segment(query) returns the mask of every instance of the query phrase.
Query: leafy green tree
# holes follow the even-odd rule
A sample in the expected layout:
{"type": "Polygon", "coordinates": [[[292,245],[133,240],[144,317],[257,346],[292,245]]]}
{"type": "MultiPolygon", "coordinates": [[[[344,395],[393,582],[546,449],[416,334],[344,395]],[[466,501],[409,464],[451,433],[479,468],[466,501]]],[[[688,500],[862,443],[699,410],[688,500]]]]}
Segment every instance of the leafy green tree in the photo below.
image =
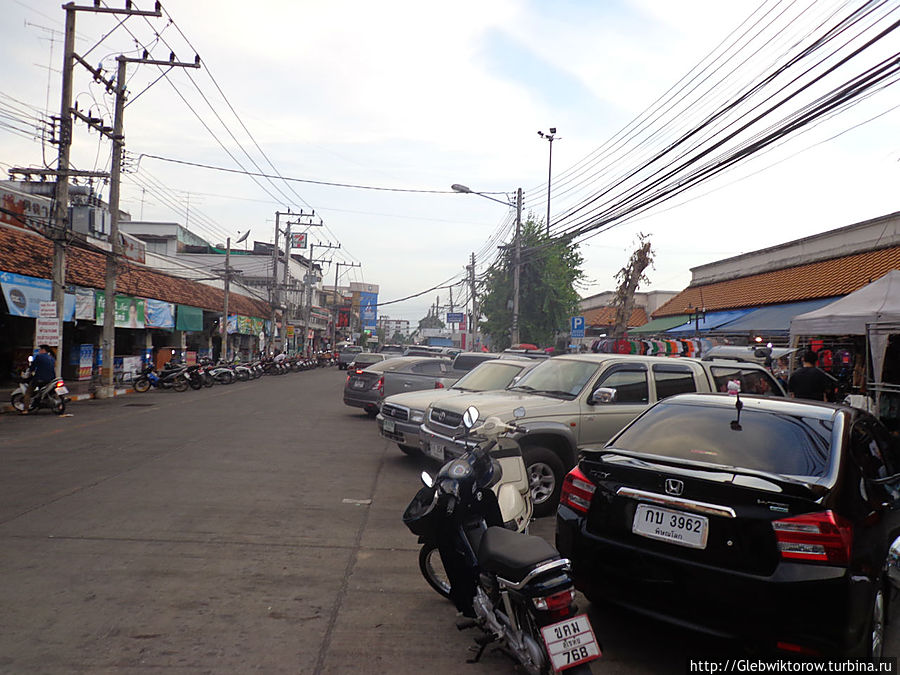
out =
{"type": "Polygon", "coordinates": [[[405,344],[405,337],[401,331],[397,330],[393,335],[391,339],[391,344],[405,344]]]}
{"type": "MultiPolygon", "coordinates": [[[[585,277],[581,267],[583,260],[576,244],[563,240],[554,240],[547,236],[543,225],[530,217],[522,225],[519,308],[519,333],[521,342],[545,346],[553,344],[557,331],[568,331],[570,317],[576,314],[580,297],[576,289],[585,277]]],[[[490,268],[484,281],[481,300],[481,312],[486,318],[480,324],[482,332],[490,334],[494,349],[504,349],[511,345],[513,282],[513,249],[510,244],[496,264],[490,268]]]]}
{"type": "Polygon", "coordinates": [[[435,329],[444,328],[445,326],[444,322],[436,315],[430,312],[428,315],[419,321],[418,330],[426,329],[435,329]]]}

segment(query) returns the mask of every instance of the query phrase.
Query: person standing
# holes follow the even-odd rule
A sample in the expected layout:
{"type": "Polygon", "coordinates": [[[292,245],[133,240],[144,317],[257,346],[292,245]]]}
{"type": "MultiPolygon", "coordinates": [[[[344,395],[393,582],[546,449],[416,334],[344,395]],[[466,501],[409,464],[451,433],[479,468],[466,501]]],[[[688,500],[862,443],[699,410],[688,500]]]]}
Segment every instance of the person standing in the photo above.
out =
{"type": "Polygon", "coordinates": [[[21,414],[28,414],[32,398],[36,390],[48,384],[56,379],[55,368],[55,359],[48,344],[41,344],[38,353],[34,358],[31,367],[33,374],[23,397],[24,408],[21,414]]]}
{"type": "Polygon", "coordinates": [[[833,379],[823,371],[816,367],[818,359],[816,352],[807,349],[802,358],[802,367],[795,370],[788,381],[788,387],[791,397],[823,401],[827,400],[827,392],[833,389],[833,379]]]}

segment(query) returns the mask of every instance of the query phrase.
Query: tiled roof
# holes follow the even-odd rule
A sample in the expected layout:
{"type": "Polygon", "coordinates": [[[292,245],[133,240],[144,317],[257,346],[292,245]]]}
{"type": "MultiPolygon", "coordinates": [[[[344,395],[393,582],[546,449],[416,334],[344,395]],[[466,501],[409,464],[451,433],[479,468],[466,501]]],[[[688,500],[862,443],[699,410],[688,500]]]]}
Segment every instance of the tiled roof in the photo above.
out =
{"type": "MultiPolygon", "coordinates": [[[[116,288],[118,293],[156,299],[222,312],[224,300],[224,291],[201,283],[165,274],[124,259],[120,264],[116,288]]],[[[0,226],[0,270],[30,276],[48,279],[52,278],[53,245],[47,239],[18,228],[0,226]]],[[[66,283],[103,290],[105,286],[106,256],[102,253],[70,246],[67,255],[66,283]]],[[[229,295],[229,312],[260,318],[270,317],[271,311],[268,303],[234,293],[229,295]]]]}
{"type": "MultiPolygon", "coordinates": [[[[589,310],[584,313],[585,323],[586,326],[613,326],[615,323],[616,312],[615,307],[608,306],[589,310]]],[[[641,307],[635,307],[632,312],[628,324],[629,327],[635,327],[643,325],[647,323],[648,319],[645,309],[641,307]]]]}
{"type": "Polygon", "coordinates": [[[701,308],[710,311],[750,307],[846,295],[862,287],[893,269],[900,269],[900,245],[856,254],[704,285],[690,286],[664,304],[653,313],[654,317],[688,313],[693,309],[701,308]]]}

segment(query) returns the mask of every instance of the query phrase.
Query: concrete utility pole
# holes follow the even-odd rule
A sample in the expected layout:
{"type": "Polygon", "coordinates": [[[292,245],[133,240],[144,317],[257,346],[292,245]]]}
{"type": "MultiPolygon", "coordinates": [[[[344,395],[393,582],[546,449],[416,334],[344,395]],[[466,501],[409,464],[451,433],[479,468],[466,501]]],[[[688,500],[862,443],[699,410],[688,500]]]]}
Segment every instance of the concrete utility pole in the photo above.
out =
{"type": "Polygon", "coordinates": [[[469,350],[474,352],[477,333],[476,293],[475,278],[475,253],[471,253],[471,261],[468,267],[470,284],[471,290],[472,308],[468,331],[470,335],[470,343],[469,350]]]}
{"type": "Polygon", "coordinates": [[[520,284],[521,230],[521,222],[523,193],[521,188],[518,188],[516,199],[516,224],[514,248],[513,283],[513,310],[511,334],[511,341],[513,345],[520,343],[519,330],[519,306],[520,284]]]}
{"type": "Polygon", "coordinates": [[[115,291],[117,280],[117,266],[121,251],[118,231],[122,158],[124,151],[124,113],[126,94],[126,68],[128,63],[136,63],[169,67],[200,68],[199,58],[192,62],[182,63],[174,60],[174,56],[168,61],[154,60],[147,58],[131,58],[120,55],[117,59],[118,65],[115,87],[116,98],[112,142],[113,142],[109,198],[110,226],[109,241],[112,249],[106,259],[105,300],[103,332],[101,386],[97,393],[99,398],[114,397],[115,318],[115,291]]]}
{"type": "MultiPolygon", "coordinates": [[[[304,355],[312,345],[307,346],[307,340],[309,340],[312,304],[312,291],[315,281],[313,278],[305,278],[304,283],[306,284],[307,294],[305,319],[303,349],[304,355]]],[[[310,241],[309,250],[310,248],[309,264],[307,277],[314,275],[314,268],[315,262],[313,250],[315,246],[310,241]]],[[[319,248],[341,248],[340,244],[335,245],[329,244],[320,244],[319,248]]]]}

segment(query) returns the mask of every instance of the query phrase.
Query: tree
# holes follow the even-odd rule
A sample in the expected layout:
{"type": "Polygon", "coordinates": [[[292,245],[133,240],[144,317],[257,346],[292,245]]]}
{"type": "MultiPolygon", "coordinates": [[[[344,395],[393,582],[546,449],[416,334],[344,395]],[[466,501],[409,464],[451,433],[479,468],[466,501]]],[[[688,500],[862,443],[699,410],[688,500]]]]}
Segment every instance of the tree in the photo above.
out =
{"type": "Polygon", "coordinates": [[[613,328],[613,337],[621,337],[627,330],[629,321],[634,305],[634,295],[641,283],[650,281],[644,272],[648,266],[652,266],[654,255],[648,235],[638,233],[638,248],[633,252],[629,261],[615,276],[619,283],[613,303],[616,309],[615,324],[613,328]]]}
{"type": "Polygon", "coordinates": [[[396,330],[391,339],[391,344],[402,344],[405,342],[405,338],[402,332],[398,330],[396,330]]]}
{"type": "MultiPolygon", "coordinates": [[[[580,298],[576,289],[585,275],[580,268],[583,261],[577,245],[566,240],[552,239],[547,236],[543,225],[530,216],[522,226],[519,307],[519,331],[521,342],[552,346],[557,332],[568,330],[570,317],[576,314],[580,298]]],[[[513,282],[513,247],[507,246],[501,258],[488,271],[484,281],[480,306],[485,319],[480,325],[482,332],[490,334],[493,347],[501,350],[511,345],[513,282]]]]}
{"type": "Polygon", "coordinates": [[[418,326],[419,330],[426,329],[438,329],[446,327],[445,326],[444,322],[435,314],[430,311],[427,316],[420,320],[418,326]]]}

